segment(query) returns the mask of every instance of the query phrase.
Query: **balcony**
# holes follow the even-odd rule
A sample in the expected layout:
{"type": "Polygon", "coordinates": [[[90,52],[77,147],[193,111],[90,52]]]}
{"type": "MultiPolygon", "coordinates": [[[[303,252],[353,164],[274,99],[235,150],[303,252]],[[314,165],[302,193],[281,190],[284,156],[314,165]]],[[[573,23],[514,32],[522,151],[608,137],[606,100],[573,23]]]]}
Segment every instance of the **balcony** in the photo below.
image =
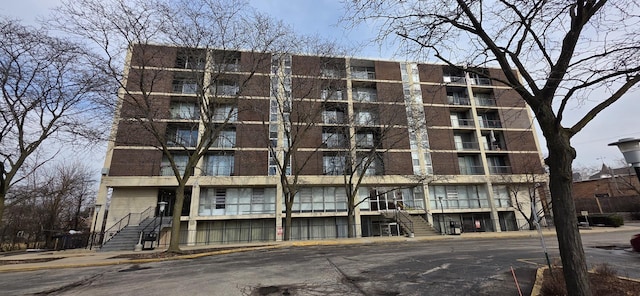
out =
{"type": "Polygon", "coordinates": [[[461,127],[466,128],[471,128],[475,127],[475,125],[473,119],[462,119],[458,118],[460,119],[452,119],[452,126],[455,128],[461,127]]]}
{"type": "Polygon", "coordinates": [[[450,96],[448,94],[447,98],[450,105],[459,105],[470,106],[470,100],[468,97],[450,96]]]}
{"type": "Polygon", "coordinates": [[[239,92],[239,88],[237,85],[229,84],[220,84],[222,85],[217,85],[215,89],[215,94],[219,96],[236,96],[239,92]]]}
{"type": "Polygon", "coordinates": [[[326,100],[343,100],[343,94],[342,90],[327,89],[323,89],[321,93],[321,99],[326,100]]]}
{"type": "Polygon", "coordinates": [[[475,97],[475,101],[477,106],[489,107],[493,107],[497,106],[496,100],[487,96],[488,97],[482,96],[478,96],[476,95],[475,97]]]}
{"type": "Polygon", "coordinates": [[[478,142],[472,141],[464,141],[462,142],[455,142],[456,150],[461,151],[475,150],[479,150],[479,146],[478,142]]]}
{"type": "Polygon", "coordinates": [[[213,70],[217,72],[239,72],[240,70],[240,65],[237,63],[223,63],[219,64],[213,65],[213,70]]]}
{"type": "Polygon", "coordinates": [[[489,166],[489,171],[491,175],[497,175],[510,174],[511,172],[511,167],[509,166],[489,166]]]}
{"type": "Polygon", "coordinates": [[[480,127],[483,128],[502,128],[502,126],[500,120],[485,119],[481,119],[483,120],[480,120],[480,127]]]}
{"type": "Polygon", "coordinates": [[[466,85],[466,80],[464,76],[456,76],[444,75],[443,77],[443,81],[446,83],[455,84],[466,85]]]}
{"type": "Polygon", "coordinates": [[[483,175],[484,173],[483,167],[481,166],[462,166],[464,167],[460,167],[460,174],[463,175],[483,175]]]}
{"type": "Polygon", "coordinates": [[[198,93],[200,88],[196,82],[188,81],[175,81],[172,85],[172,91],[173,93],[184,94],[196,94],[198,93]]]}
{"type": "Polygon", "coordinates": [[[472,77],[474,78],[470,78],[470,83],[473,85],[483,85],[489,86],[491,85],[491,81],[489,78],[479,77],[472,77]]]}
{"type": "Polygon", "coordinates": [[[364,102],[372,102],[377,101],[377,93],[376,89],[366,88],[354,88],[353,91],[353,98],[355,101],[364,102]]]}
{"type": "Polygon", "coordinates": [[[373,67],[352,67],[351,70],[351,75],[352,79],[360,79],[369,80],[376,79],[375,72],[375,68],[373,67]]]}

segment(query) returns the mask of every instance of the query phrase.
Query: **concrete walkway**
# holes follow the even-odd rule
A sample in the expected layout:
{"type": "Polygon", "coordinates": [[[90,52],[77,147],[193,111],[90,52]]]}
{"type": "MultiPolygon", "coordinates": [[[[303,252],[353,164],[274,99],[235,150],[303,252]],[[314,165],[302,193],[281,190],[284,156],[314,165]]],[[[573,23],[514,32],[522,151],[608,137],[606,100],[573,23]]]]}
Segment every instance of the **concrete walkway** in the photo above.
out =
{"type": "MultiPolygon", "coordinates": [[[[182,250],[193,250],[200,249],[208,251],[200,253],[163,258],[133,259],[117,257],[123,255],[153,253],[161,253],[164,249],[137,252],[131,251],[97,252],[95,250],[77,249],[59,251],[31,252],[4,256],[0,252],[0,272],[13,272],[63,268],[70,268],[126,264],[135,264],[170,260],[189,259],[206,256],[263,249],[327,245],[343,245],[422,241],[507,238],[523,238],[538,237],[538,231],[519,231],[515,232],[499,232],[465,233],[458,235],[451,235],[416,237],[412,238],[395,236],[396,237],[375,237],[298,241],[274,242],[194,246],[183,246],[182,250]]],[[[636,231],[640,234],[640,223],[631,223],[617,228],[605,227],[596,227],[589,229],[580,229],[581,233],[595,233],[625,231],[636,231]]],[[[546,229],[542,231],[544,236],[556,237],[555,229],[546,229]]]]}

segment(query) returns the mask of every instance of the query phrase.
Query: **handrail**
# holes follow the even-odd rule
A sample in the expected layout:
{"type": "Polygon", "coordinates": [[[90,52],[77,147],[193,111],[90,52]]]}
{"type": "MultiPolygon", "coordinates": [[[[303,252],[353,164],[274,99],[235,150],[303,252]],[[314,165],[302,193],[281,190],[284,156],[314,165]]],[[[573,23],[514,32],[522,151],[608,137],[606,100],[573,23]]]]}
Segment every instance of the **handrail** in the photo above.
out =
{"type": "Polygon", "coordinates": [[[401,211],[396,208],[396,214],[399,213],[402,215],[400,216],[406,218],[406,222],[405,221],[404,219],[400,218],[401,219],[396,219],[396,222],[398,222],[404,227],[409,228],[407,229],[411,232],[409,233],[414,233],[413,221],[411,219],[409,215],[405,211],[401,211]],[[406,225],[407,223],[408,221],[408,225],[406,225]]]}
{"type": "Polygon", "coordinates": [[[103,244],[107,242],[114,236],[127,226],[131,224],[132,220],[132,216],[136,215],[134,220],[136,225],[143,220],[149,217],[154,213],[155,207],[152,206],[140,213],[130,213],[123,217],[111,227],[105,231],[105,234],[112,234],[106,237],[105,237],[102,243],[103,244]]]}

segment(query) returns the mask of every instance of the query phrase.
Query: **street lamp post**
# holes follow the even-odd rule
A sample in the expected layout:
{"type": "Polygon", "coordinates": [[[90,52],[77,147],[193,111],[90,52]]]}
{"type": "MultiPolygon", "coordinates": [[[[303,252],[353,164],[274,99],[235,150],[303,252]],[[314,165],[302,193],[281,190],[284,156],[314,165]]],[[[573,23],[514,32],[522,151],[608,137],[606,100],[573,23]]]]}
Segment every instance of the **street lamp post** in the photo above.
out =
{"type": "Polygon", "coordinates": [[[444,197],[440,196],[437,198],[439,199],[442,213],[441,222],[441,234],[444,235],[446,234],[445,229],[445,223],[444,210],[442,201],[444,197]]]}
{"type": "Polygon", "coordinates": [[[616,142],[608,144],[608,146],[617,146],[622,153],[624,157],[626,162],[632,165],[635,171],[637,177],[640,182],[640,138],[623,138],[616,142]]]}
{"type": "Polygon", "coordinates": [[[159,246],[161,233],[162,229],[163,221],[163,213],[165,209],[167,202],[161,201],[162,202],[158,202],[160,219],[160,225],[158,231],[157,245],[159,246]]]}
{"type": "Polygon", "coordinates": [[[102,205],[100,204],[95,204],[94,211],[94,223],[92,232],[90,237],[91,237],[90,243],[89,250],[91,250],[93,245],[93,241],[95,240],[95,234],[97,223],[98,214],[100,210],[102,205]]]}

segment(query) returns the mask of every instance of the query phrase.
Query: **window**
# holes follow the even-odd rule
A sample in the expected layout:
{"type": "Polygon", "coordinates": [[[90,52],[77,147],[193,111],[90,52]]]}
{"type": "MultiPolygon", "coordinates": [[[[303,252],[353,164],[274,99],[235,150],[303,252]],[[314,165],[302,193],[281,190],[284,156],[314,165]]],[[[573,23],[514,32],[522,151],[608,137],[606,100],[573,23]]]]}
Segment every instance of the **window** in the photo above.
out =
{"type": "Polygon", "coordinates": [[[332,156],[323,156],[323,171],[325,175],[341,175],[345,173],[345,168],[346,160],[344,156],[330,155],[332,156]]]}
{"type": "Polygon", "coordinates": [[[234,169],[234,156],[226,154],[210,154],[205,157],[204,174],[208,176],[229,176],[233,175],[234,169]]]}
{"type": "Polygon", "coordinates": [[[321,93],[321,99],[326,100],[342,100],[343,98],[343,94],[342,90],[335,89],[329,88],[325,88],[327,89],[323,89],[321,93]]]}
{"type": "Polygon", "coordinates": [[[496,100],[492,98],[490,94],[486,93],[475,93],[474,91],[474,97],[477,105],[482,106],[496,106],[496,100]]]}
{"type": "Polygon", "coordinates": [[[371,111],[365,111],[361,110],[355,112],[355,124],[364,125],[375,125],[376,123],[376,118],[375,114],[371,111]]]}
{"type": "Polygon", "coordinates": [[[197,125],[196,127],[169,127],[168,130],[167,141],[167,145],[171,146],[190,147],[195,147],[197,143],[198,135],[197,125]]]}
{"type": "Polygon", "coordinates": [[[226,121],[233,122],[237,121],[238,112],[236,107],[232,105],[222,105],[220,106],[219,106],[214,109],[213,120],[216,121],[226,121]]]}
{"type": "MultiPolygon", "coordinates": [[[[494,201],[496,207],[511,207],[512,205],[511,198],[509,192],[508,187],[503,185],[494,185],[493,187],[494,201]]],[[[528,199],[528,197],[524,199],[528,199]]]]}
{"type": "Polygon", "coordinates": [[[367,176],[372,175],[382,175],[382,161],[378,155],[367,155],[365,156],[359,156],[357,162],[359,173],[367,176]]]}
{"type": "Polygon", "coordinates": [[[324,68],[322,68],[321,71],[321,77],[328,78],[339,78],[340,76],[340,71],[336,69],[324,68]]]}
{"type": "Polygon", "coordinates": [[[456,128],[461,127],[475,127],[473,119],[468,112],[452,112],[450,115],[451,123],[452,127],[456,128]]]}
{"type": "Polygon", "coordinates": [[[460,174],[465,175],[480,175],[484,173],[483,171],[483,167],[479,164],[478,158],[475,156],[460,156],[458,157],[458,161],[460,172],[460,174]]]}
{"type": "Polygon", "coordinates": [[[199,215],[203,216],[222,215],[262,214],[275,213],[275,188],[206,188],[202,187],[200,196],[199,215]]]}
{"type": "Polygon", "coordinates": [[[170,115],[172,119],[199,119],[199,113],[196,109],[196,104],[191,102],[171,102],[170,107],[170,115]]]}
{"type": "Polygon", "coordinates": [[[215,88],[215,93],[216,95],[225,96],[236,96],[239,92],[239,87],[237,83],[232,81],[231,81],[219,80],[221,81],[216,81],[215,88]]]}
{"type": "Polygon", "coordinates": [[[322,114],[323,116],[323,122],[326,124],[337,124],[344,123],[344,112],[340,110],[332,109],[328,109],[330,110],[324,110],[322,114]]]}
{"type": "Polygon", "coordinates": [[[221,148],[234,148],[236,143],[236,131],[234,130],[223,130],[219,131],[217,136],[212,145],[212,147],[221,148]]]}
{"type": "Polygon", "coordinates": [[[173,88],[173,93],[190,94],[197,94],[200,89],[198,84],[196,80],[195,79],[187,78],[178,78],[174,79],[172,84],[173,88]]]}
{"type": "MultiPolygon", "coordinates": [[[[177,154],[179,155],[172,155],[174,161],[177,167],[180,174],[183,175],[185,171],[188,160],[188,156],[187,155],[183,155],[177,154]]],[[[164,155],[161,164],[161,170],[160,172],[162,176],[174,176],[174,172],[172,168],[169,159],[165,156],[164,155]]]]}
{"type": "Polygon", "coordinates": [[[352,78],[357,79],[375,79],[375,67],[356,66],[352,66],[354,67],[351,67],[351,74],[352,78]]]}
{"type": "Polygon", "coordinates": [[[346,146],[346,138],[344,134],[333,132],[323,132],[322,134],[322,138],[323,144],[324,144],[329,148],[341,148],[346,146]]]}
{"type": "Polygon", "coordinates": [[[481,208],[490,208],[488,196],[485,186],[469,185],[448,186],[439,185],[435,186],[429,186],[431,209],[458,209],[481,208]]]}
{"type": "Polygon", "coordinates": [[[354,88],[352,92],[354,101],[367,102],[372,102],[377,100],[377,92],[375,88],[354,88]]]}
{"type": "Polygon", "coordinates": [[[507,162],[504,156],[487,156],[487,161],[489,168],[490,173],[493,174],[507,174],[511,172],[510,166],[508,166],[507,162]]]}
{"type": "Polygon", "coordinates": [[[498,115],[497,112],[489,112],[482,114],[478,114],[479,118],[479,123],[481,128],[502,128],[501,123],[498,115]]]}
{"type": "Polygon", "coordinates": [[[468,97],[465,89],[459,88],[447,88],[447,93],[448,103],[454,105],[470,105],[470,101],[468,97]]]}
{"type": "Polygon", "coordinates": [[[205,66],[205,62],[204,51],[192,52],[194,50],[188,51],[184,50],[179,52],[178,51],[175,68],[186,69],[197,69],[202,70],[205,66]]]}
{"type": "Polygon", "coordinates": [[[373,148],[374,146],[374,134],[371,132],[367,132],[365,133],[357,133],[356,136],[356,147],[359,148],[373,148]]]}

